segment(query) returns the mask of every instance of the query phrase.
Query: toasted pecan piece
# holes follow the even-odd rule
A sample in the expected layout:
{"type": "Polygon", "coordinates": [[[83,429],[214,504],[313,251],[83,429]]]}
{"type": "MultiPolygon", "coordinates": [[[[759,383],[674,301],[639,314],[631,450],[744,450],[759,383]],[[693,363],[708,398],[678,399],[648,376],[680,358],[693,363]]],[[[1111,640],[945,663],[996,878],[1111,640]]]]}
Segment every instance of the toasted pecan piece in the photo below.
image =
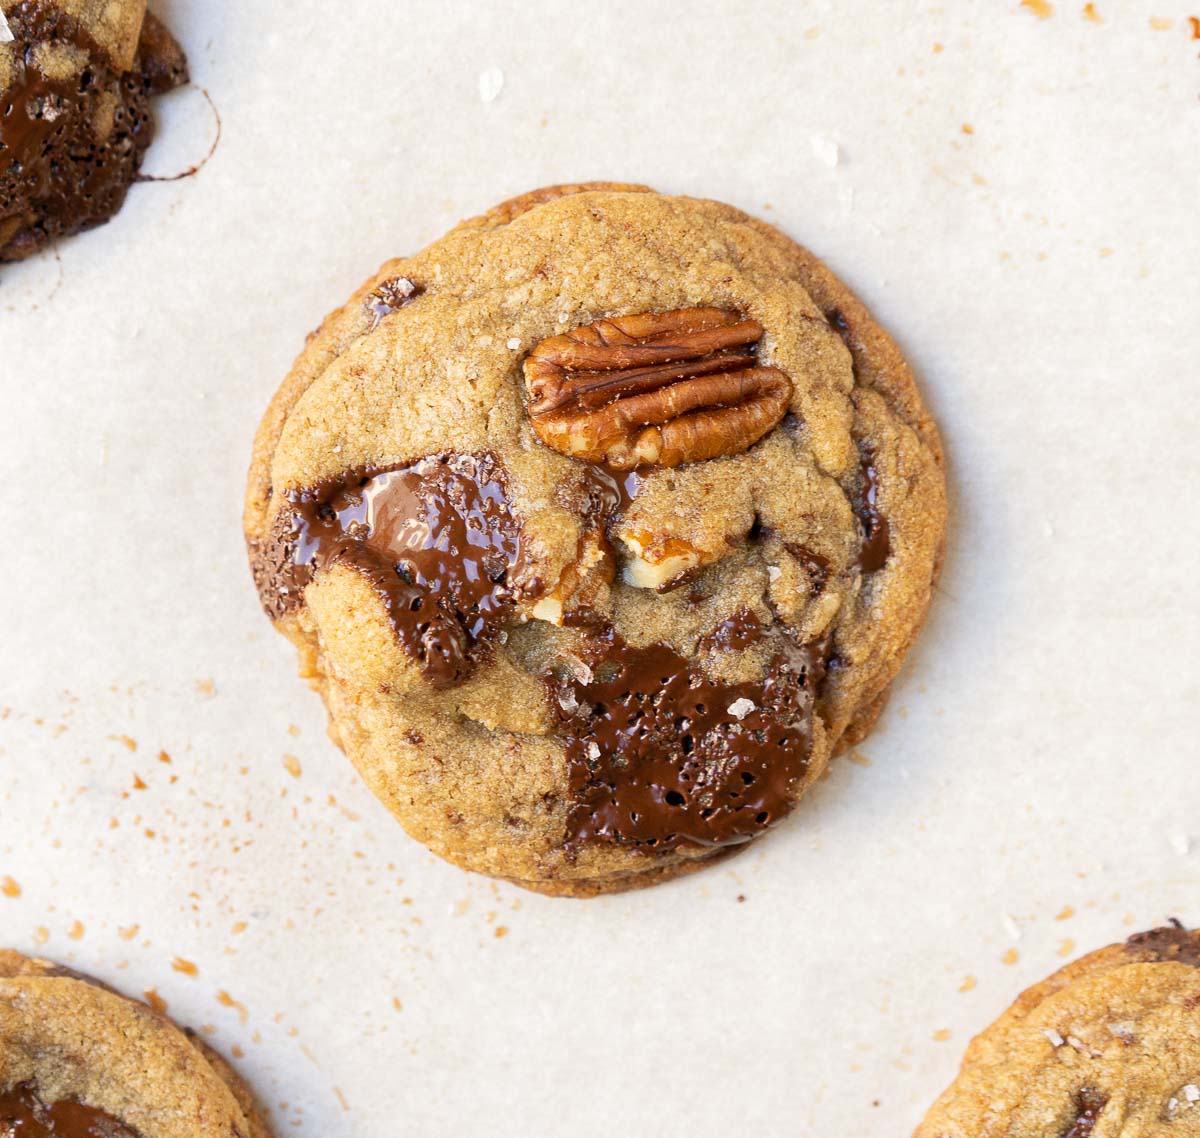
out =
{"type": "Polygon", "coordinates": [[[656,314],[644,313],[602,319],[540,342],[523,362],[531,422],[541,441],[563,454],[623,471],[645,465],[670,466],[740,453],[762,438],[785,414],[793,391],[789,377],[777,368],[758,366],[756,348],[764,333],[759,322],[717,308],[691,308],[656,314]]]}

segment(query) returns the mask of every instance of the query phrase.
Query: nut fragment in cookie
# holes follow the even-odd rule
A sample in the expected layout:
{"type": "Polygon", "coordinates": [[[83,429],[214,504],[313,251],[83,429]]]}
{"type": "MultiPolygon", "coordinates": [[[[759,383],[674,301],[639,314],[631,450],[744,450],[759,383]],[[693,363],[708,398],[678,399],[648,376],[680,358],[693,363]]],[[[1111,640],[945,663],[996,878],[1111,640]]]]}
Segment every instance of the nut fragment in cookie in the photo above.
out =
{"type": "Polygon", "coordinates": [[[55,0],[18,0],[3,4],[11,39],[0,45],[0,262],[21,260],[54,239],[102,224],[120,209],[155,133],[150,99],[188,81],[184,53],[156,17],[145,12],[145,0],[117,0],[107,5],[67,5],[55,0]]]}
{"type": "Polygon", "coordinates": [[[1096,1138],[1100,1135],[1145,1138],[1200,1134],[1200,1020],[1200,934],[1174,925],[1140,934],[1081,958],[1020,995],[1013,1006],[971,1043],[957,1079],[935,1104],[917,1130],[914,1138],[976,1138],[983,1133],[1000,1138],[1096,1138]]]}
{"type": "Polygon", "coordinates": [[[457,864],[549,893],[585,895],[665,881],[744,847],[788,816],[838,752],[866,735],[924,618],[941,558],[946,502],[938,436],[897,347],[818,260],[777,231],[727,206],[619,184],[539,190],[462,224],[417,256],[389,261],[313,334],[262,422],[248,484],[244,530],[264,610],[291,641],[329,710],[332,732],[375,792],[419,841],[457,864]]]}
{"type": "Polygon", "coordinates": [[[217,1054],[158,1013],[85,976],[51,963],[0,949],[0,1134],[20,1138],[271,1138],[249,1089],[217,1054]]]}
{"type": "Polygon", "coordinates": [[[792,385],[778,368],[757,366],[756,348],[764,330],[756,321],[714,308],[694,308],[657,314],[647,313],[606,318],[541,341],[523,363],[533,427],[546,445],[570,456],[625,471],[639,465],[671,466],[740,453],[750,447],[777,424],[787,409],[792,385]]]}

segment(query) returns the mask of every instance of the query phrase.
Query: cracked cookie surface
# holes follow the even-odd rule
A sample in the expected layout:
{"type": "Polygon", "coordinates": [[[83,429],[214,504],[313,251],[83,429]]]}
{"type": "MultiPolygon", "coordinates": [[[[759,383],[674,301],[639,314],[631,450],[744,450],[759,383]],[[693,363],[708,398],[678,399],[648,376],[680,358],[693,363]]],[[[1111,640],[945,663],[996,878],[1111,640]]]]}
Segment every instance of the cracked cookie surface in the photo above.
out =
{"type": "Polygon", "coordinates": [[[1173,925],[1146,932],[1077,960],[1023,993],[1007,1012],[969,1044],[959,1076],[925,1117],[914,1138],[1189,1138],[1200,1135],[1200,934],[1173,925]]]}
{"type": "Polygon", "coordinates": [[[940,561],[946,512],[940,441],[901,354],[856,299],[817,259],[774,229],[724,204],[604,183],[542,189],[462,224],[418,255],[389,262],[315,332],[270,406],[255,440],[244,527],[264,608],[300,651],[302,670],[326,700],[333,734],[377,793],[415,837],[449,861],[547,892],[580,895],[654,883],[736,850],[781,820],[837,753],[867,733],[925,616],[940,561]]]}
{"type": "Polygon", "coordinates": [[[158,1012],[124,997],[99,982],[52,963],[0,949],[0,1133],[29,1138],[272,1138],[247,1088],[221,1057],[193,1034],[182,1031],[158,1012]]]}

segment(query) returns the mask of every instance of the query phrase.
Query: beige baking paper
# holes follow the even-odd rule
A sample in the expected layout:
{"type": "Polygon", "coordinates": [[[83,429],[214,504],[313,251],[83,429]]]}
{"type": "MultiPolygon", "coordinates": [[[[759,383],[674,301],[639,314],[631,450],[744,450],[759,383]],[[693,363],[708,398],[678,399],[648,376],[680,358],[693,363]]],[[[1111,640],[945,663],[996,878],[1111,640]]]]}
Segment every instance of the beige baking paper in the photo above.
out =
{"type": "MultiPolygon", "coordinates": [[[[251,1077],[284,1134],[340,1138],[668,1135],[905,1136],[953,1073],[967,1040],[1027,985],[1076,955],[1173,916],[1199,924],[1197,489],[1200,484],[1200,44],[1181,2],[916,2],[448,3],[443,0],[169,0],[158,8],[181,38],[224,123],[216,155],[195,178],[138,186],[114,222],[0,274],[0,473],[5,515],[0,587],[0,942],[93,972],[134,995],[151,989],[251,1077]],[[910,354],[945,433],[955,512],[948,561],[930,623],[877,730],[779,830],[727,865],[652,891],[587,902],[545,900],[440,864],[400,831],[324,735],[322,710],[258,608],[240,544],[240,492],[256,420],[309,330],[385,258],[421,247],[459,219],[536,185],[611,178],[726,200],[773,222],[823,256],[865,299],[910,354]]],[[[173,174],[203,155],[214,125],[202,95],[189,89],[165,98],[148,172],[173,174]]]]}

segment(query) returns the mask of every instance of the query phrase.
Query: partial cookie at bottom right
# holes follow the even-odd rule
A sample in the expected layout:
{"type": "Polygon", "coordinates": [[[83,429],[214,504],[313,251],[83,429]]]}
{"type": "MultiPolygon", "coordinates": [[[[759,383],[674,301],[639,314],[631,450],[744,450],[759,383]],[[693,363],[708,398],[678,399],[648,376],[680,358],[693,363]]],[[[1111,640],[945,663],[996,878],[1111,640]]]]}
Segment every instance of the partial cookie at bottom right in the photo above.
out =
{"type": "Polygon", "coordinates": [[[913,1138],[1189,1138],[1200,1135],[1200,932],[1173,925],[1142,933],[1081,958],[1021,994],[1012,1006],[968,1046],[958,1078],[932,1107],[913,1138]]]}

